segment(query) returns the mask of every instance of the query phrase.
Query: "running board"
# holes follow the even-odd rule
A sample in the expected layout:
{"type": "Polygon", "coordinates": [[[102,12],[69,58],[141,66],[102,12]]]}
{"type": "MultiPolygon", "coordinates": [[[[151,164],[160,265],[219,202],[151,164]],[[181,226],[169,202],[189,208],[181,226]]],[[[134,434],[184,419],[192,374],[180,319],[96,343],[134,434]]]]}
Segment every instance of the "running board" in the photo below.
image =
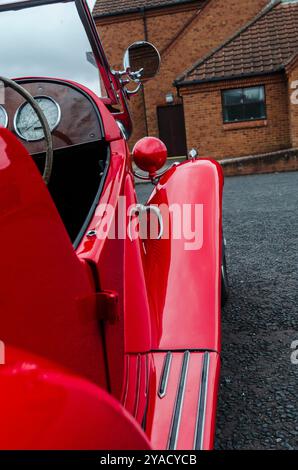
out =
{"type": "Polygon", "coordinates": [[[170,352],[152,353],[154,365],[156,370],[155,401],[153,406],[149,405],[150,425],[149,438],[154,449],[187,450],[208,450],[213,448],[214,440],[217,398],[220,364],[219,355],[215,352],[194,352],[190,351],[180,352],[170,352]]]}

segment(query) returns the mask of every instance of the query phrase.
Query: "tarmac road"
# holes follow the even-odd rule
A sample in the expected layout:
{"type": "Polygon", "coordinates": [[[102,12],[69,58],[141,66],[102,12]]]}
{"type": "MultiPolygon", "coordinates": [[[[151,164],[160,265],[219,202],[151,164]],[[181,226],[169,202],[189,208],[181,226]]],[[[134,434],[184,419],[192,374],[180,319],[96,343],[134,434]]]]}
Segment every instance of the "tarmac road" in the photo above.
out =
{"type": "MultiPolygon", "coordinates": [[[[231,293],[230,299],[223,312],[222,325],[222,373],[219,397],[216,444],[216,449],[298,449],[298,366],[291,363],[291,345],[298,337],[298,172],[226,178],[224,197],[224,229],[227,242],[227,256],[231,293]]],[[[151,185],[137,185],[137,191],[141,202],[145,202],[151,189],[151,185]]]]}

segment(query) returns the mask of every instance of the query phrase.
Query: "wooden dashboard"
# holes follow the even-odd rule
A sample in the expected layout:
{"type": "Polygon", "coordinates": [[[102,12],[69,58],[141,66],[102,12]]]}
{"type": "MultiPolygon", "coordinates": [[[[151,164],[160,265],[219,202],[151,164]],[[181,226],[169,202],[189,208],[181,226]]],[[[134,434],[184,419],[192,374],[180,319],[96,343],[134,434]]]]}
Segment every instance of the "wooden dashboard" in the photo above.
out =
{"type": "MultiPolygon", "coordinates": [[[[61,118],[59,123],[52,133],[54,150],[74,145],[97,141],[103,138],[100,119],[94,105],[87,95],[77,88],[67,84],[56,81],[48,81],[18,81],[33,97],[40,96],[46,96],[55,100],[61,110],[61,118]]],[[[3,106],[8,114],[8,129],[17,135],[14,126],[14,118],[19,107],[25,102],[24,98],[15,91],[6,87],[5,96],[5,103],[3,106]]],[[[41,153],[45,151],[45,140],[27,142],[18,136],[31,155],[32,154],[41,153]]]]}

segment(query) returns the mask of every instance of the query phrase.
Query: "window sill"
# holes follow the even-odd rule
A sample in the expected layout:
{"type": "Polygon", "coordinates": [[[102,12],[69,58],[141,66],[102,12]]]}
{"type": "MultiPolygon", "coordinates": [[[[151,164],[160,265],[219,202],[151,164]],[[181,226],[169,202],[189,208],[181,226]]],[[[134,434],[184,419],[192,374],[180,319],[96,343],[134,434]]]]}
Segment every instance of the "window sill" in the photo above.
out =
{"type": "Polygon", "coordinates": [[[223,124],[223,128],[225,131],[236,130],[254,128],[265,127],[267,126],[267,122],[266,118],[261,120],[255,120],[251,121],[237,122],[227,123],[223,124]]]}

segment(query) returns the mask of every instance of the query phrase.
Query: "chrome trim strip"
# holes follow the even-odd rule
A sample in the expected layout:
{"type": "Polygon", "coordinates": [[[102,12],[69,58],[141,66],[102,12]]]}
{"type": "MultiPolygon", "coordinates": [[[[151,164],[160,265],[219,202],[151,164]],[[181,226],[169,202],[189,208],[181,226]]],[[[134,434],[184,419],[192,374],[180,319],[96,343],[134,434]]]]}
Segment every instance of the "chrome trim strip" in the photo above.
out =
{"type": "Polygon", "coordinates": [[[179,384],[176,398],[175,405],[170,431],[168,443],[168,449],[175,450],[176,448],[179,431],[181,416],[182,407],[184,398],[186,380],[188,369],[190,353],[189,351],[186,351],[183,356],[183,360],[182,364],[179,384]]]}
{"type": "Polygon", "coordinates": [[[116,122],[120,130],[122,137],[127,141],[129,138],[129,136],[124,125],[121,121],[116,119],[116,122]]]}
{"type": "Polygon", "coordinates": [[[146,384],[145,391],[146,403],[143,418],[141,424],[141,425],[144,431],[146,430],[147,420],[147,415],[149,403],[149,398],[150,378],[149,361],[148,354],[146,354],[146,361],[145,365],[146,369],[146,384]]]}
{"type": "Polygon", "coordinates": [[[142,367],[141,354],[138,354],[137,357],[137,381],[136,386],[135,399],[133,411],[133,416],[136,417],[137,415],[139,403],[140,393],[140,387],[142,367]]]}
{"type": "Polygon", "coordinates": [[[164,398],[166,394],[169,376],[170,369],[172,360],[172,355],[171,351],[166,353],[164,361],[162,374],[160,380],[159,390],[158,394],[160,398],[164,398]]]}
{"type": "Polygon", "coordinates": [[[201,376],[200,389],[199,396],[197,417],[196,424],[196,428],[194,440],[194,450],[203,450],[204,433],[205,423],[206,408],[208,387],[209,367],[210,363],[210,356],[209,352],[205,352],[204,355],[201,376]]]}
{"type": "Polygon", "coordinates": [[[128,394],[129,382],[129,376],[130,362],[130,358],[128,354],[127,354],[125,358],[125,385],[124,394],[122,399],[122,403],[125,408],[128,394]]]}

